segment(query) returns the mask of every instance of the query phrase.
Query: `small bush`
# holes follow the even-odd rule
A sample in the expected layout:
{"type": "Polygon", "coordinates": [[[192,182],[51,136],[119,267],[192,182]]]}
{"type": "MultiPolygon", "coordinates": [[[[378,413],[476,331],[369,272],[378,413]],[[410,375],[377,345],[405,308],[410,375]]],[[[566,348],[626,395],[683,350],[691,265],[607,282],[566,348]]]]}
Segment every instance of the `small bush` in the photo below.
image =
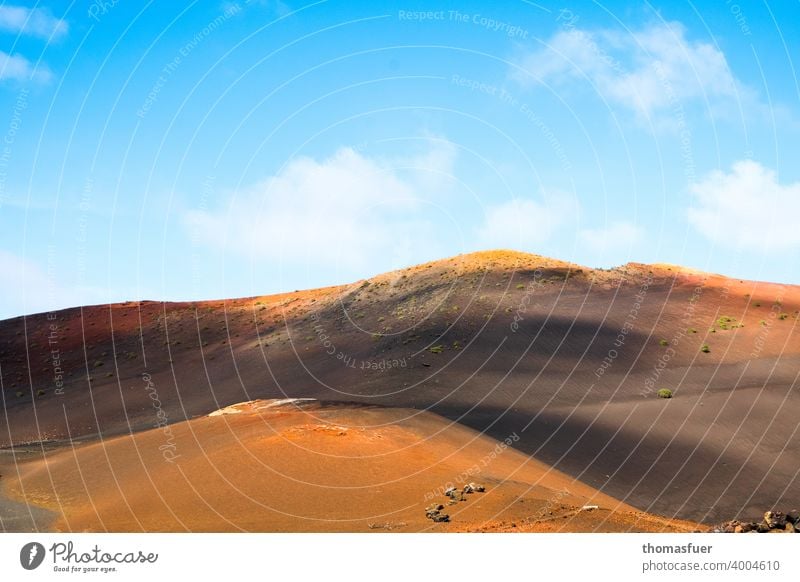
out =
{"type": "Polygon", "coordinates": [[[660,398],[669,399],[673,397],[673,392],[669,389],[663,388],[658,390],[657,395],[660,398]]]}
{"type": "Polygon", "coordinates": [[[669,342],[665,339],[661,339],[659,342],[660,346],[664,347],[669,346],[669,342]]]}
{"type": "Polygon", "coordinates": [[[697,330],[693,328],[689,328],[688,331],[688,333],[692,334],[696,334],[697,332],[697,330]]]}
{"type": "Polygon", "coordinates": [[[45,395],[45,391],[42,389],[38,389],[36,393],[38,395],[36,396],[41,396],[45,395]]]}
{"type": "Polygon", "coordinates": [[[525,285],[521,283],[516,285],[516,289],[520,289],[520,290],[525,288],[525,285]]]}
{"type": "Polygon", "coordinates": [[[787,313],[781,313],[778,315],[778,319],[781,320],[785,320],[789,317],[787,313]]]}
{"type": "Polygon", "coordinates": [[[103,366],[104,364],[103,362],[98,360],[94,362],[93,366],[96,368],[103,366]]]}
{"type": "Polygon", "coordinates": [[[441,353],[443,350],[444,349],[442,345],[439,345],[429,348],[429,350],[432,353],[441,353]]]}
{"type": "Polygon", "coordinates": [[[710,347],[708,344],[704,344],[701,348],[701,352],[705,353],[709,353],[710,351],[710,347]]]}

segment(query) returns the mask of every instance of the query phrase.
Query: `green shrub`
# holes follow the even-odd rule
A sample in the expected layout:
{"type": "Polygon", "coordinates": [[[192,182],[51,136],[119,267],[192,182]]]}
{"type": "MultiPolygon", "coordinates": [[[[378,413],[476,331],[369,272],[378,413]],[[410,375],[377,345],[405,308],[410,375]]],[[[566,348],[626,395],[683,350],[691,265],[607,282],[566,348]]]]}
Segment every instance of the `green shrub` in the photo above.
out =
{"type": "Polygon", "coordinates": [[[516,285],[516,289],[520,289],[520,290],[525,288],[525,285],[521,283],[516,285]]]}
{"type": "Polygon", "coordinates": [[[658,390],[657,395],[660,398],[669,399],[673,397],[673,392],[669,389],[663,388],[658,390]]]}
{"type": "Polygon", "coordinates": [[[437,354],[442,352],[444,348],[442,345],[438,345],[430,348],[429,349],[430,352],[433,353],[437,353],[437,354]]]}
{"type": "Polygon", "coordinates": [[[669,346],[669,342],[665,339],[661,339],[659,342],[659,344],[663,347],[669,346]]]}
{"type": "Polygon", "coordinates": [[[708,344],[704,344],[701,348],[701,352],[705,353],[709,353],[710,351],[710,347],[708,344]]]}
{"type": "Polygon", "coordinates": [[[688,331],[688,333],[695,334],[697,333],[697,330],[694,328],[690,328],[686,331],[688,331]]]}

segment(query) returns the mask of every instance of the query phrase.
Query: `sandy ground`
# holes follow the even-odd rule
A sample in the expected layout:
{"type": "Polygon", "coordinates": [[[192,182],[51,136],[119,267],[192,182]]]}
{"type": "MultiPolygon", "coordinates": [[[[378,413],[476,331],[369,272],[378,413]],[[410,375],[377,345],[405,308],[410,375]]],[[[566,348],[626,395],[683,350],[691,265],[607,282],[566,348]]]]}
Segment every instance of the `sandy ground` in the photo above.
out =
{"type": "Polygon", "coordinates": [[[13,453],[8,450],[0,450],[0,532],[31,532],[48,531],[52,529],[59,514],[30,503],[24,502],[24,495],[22,500],[15,500],[4,494],[5,484],[18,477],[20,465],[40,457],[42,449],[32,450],[19,449],[13,453]]]}
{"type": "Polygon", "coordinates": [[[52,526],[59,531],[349,531],[361,532],[486,531],[690,531],[698,527],[694,524],[647,516],[501,443],[427,412],[346,405],[293,404],[261,401],[246,403],[219,414],[173,425],[168,436],[161,428],[76,447],[55,448],[40,459],[23,464],[17,479],[6,480],[6,495],[61,515],[52,526]],[[442,493],[449,483],[461,488],[470,481],[482,484],[487,491],[465,495],[464,501],[452,502],[442,493]],[[425,507],[443,503],[450,523],[434,523],[425,517],[425,507]],[[167,440],[175,446],[168,462],[163,454],[167,440]]]}
{"type": "Polygon", "coordinates": [[[533,255],[495,250],[456,257],[389,273],[349,285],[262,297],[191,303],[134,302],[67,310],[0,322],[0,369],[4,414],[0,419],[0,446],[88,438],[110,439],[192,419],[236,402],[289,397],[383,405],[390,408],[428,410],[501,441],[516,432],[515,449],[645,512],[708,523],[737,518],[753,519],[768,509],[800,506],[800,448],[795,445],[798,437],[800,346],[799,287],[729,279],[672,266],[630,264],[616,269],[595,270],[533,255]],[[659,388],[671,389],[675,398],[665,401],[654,396],[659,388]]]}

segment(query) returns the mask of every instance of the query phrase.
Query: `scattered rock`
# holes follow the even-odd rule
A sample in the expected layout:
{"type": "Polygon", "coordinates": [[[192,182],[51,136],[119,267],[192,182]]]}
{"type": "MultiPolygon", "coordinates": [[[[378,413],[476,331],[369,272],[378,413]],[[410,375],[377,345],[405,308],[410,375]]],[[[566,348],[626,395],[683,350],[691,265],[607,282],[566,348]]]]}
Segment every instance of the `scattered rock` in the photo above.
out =
{"type": "Polygon", "coordinates": [[[764,521],[767,526],[771,529],[782,529],[786,527],[787,517],[785,513],[778,511],[767,511],[764,515],[764,521]]]}
{"type": "Polygon", "coordinates": [[[408,524],[405,522],[399,522],[395,523],[389,522],[379,524],[381,523],[369,523],[368,528],[372,530],[376,530],[381,529],[390,531],[397,528],[401,528],[406,526],[408,524]]]}
{"type": "Polygon", "coordinates": [[[434,504],[426,507],[426,517],[437,523],[449,521],[449,515],[441,513],[441,510],[444,509],[444,506],[440,504],[434,504]]]}
{"type": "MultiPolygon", "coordinates": [[[[485,486],[474,482],[471,482],[464,486],[461,491],[452,486],[447,487],[444,491],[444,495],[449,498],[447,505],[454,505],[462,501],[466,501],[466,494],[471,494],[477,492],[485,492],[485,486]]],[[[443,504],[433,504],[425,508],[426,517],[437,523],[442,522],[447,522],[450,520],[449,515],[441,513],[444,508],[443,504]]]]}
{"type": "Polygon", "coordinates": [[[463,493],[470,494],[476,492],[484,492],[485,488],[483,485],[472,482],[466,485],[465,485],[463,489],[463,493]]]}
{"type": "Polygon", "coordinates": [[[441,511],[445,507],[441,504],[434,504],[429,506],[425,509],[426,513],[431,513],[439,511],[441,511]]]}
{"type": "Polygon", "coordinates": [[[739,523],[735,520],[722,524],[721,531],[723,533],[735,533],[736,527],[740,527],[739,523]]]}
{"type": "Polygon", "coordinates": [[[451,502],[465,501],[464,497],[462,492],[451,486],[445,490],[444,494],[451,499],[451,502]]]}
{"type": "Polygon", "coordinates": [[[715,527],[713,531],[720,533],[746,533],[750,532],[765,533],[800,533],[800,513],[796,510],[792,510],[786,513],[776,510],[766,511],[762,522],[749,522],[737,520],[731,520],[723,523],[715,527]]]}

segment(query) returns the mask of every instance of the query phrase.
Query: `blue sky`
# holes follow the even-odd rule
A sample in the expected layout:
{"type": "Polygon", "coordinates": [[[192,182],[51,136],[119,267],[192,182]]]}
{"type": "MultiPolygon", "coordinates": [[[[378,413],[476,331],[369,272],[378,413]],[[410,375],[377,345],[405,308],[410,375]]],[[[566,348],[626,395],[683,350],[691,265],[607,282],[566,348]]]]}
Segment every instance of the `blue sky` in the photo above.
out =
{"type": "Polygon", "coordinates": [[[377,2],[373,3],[266,1],[218,3],[125,2],[1,4],[0,13],[0,318],[80,304],[133,299],[196,299],[244,296],[343,283],[424,261],[487,248],[516,248],[602,268],[633,261],[674,263],[743,278],[800,283],[800,163],[800,89],[793,55],[800,54],[800,4],[743,2],[581,3],[377,2]]]}

